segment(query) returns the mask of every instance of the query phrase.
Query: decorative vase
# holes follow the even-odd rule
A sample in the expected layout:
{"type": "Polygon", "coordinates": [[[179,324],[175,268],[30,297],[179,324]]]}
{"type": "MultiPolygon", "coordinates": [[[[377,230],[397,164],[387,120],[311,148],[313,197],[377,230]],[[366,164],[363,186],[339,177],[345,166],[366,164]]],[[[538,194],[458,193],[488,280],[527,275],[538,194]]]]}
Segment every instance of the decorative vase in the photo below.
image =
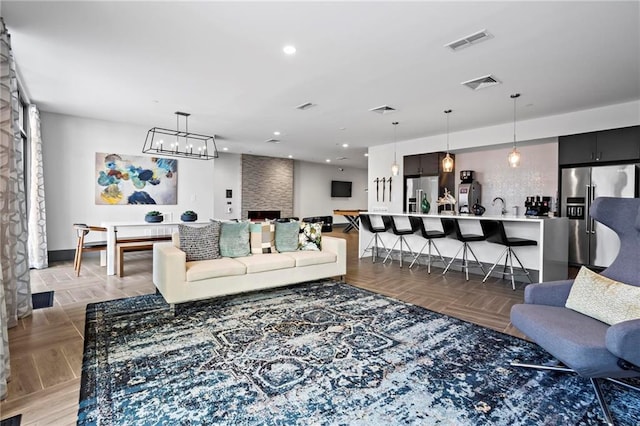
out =
{"type": "Polygon", "coordinates": [[[198,217],[197,214],[187,214],[183,213],[181,216],[181,220],[184,222],[192,222],[196,221],[198,217]]]}
{"type": "Polygon", "coordinates": [[[421,210],[423,214],[427,214],[429,212],[430,208],[430,204],[427,198],[427,195],[425,194],[424,193],[422,198],[421,205],[421,210]]]}
{"type": "Polygon", "coordinates": [[[486,211],[485,207],[477,203],[472,206],[472,211],[474,215],[478,216],[482,216],[485,212],[486,211]]]}
{"type": "Polygon", "coordinates": [[[145,221],[149,223],[159,223],[163,221],[163,216],[161,215],[145,215],[145,221]]]}

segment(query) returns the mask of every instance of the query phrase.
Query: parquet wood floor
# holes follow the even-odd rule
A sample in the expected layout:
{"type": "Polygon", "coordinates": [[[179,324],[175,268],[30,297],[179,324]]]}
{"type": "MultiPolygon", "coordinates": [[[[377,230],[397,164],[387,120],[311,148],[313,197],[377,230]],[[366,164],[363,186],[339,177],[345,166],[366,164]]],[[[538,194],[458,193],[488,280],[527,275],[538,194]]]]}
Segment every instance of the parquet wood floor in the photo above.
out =
{"type": "MultiPolygon", "coordinates": [[[[156,292],[151,275],[151,252],[126,254],[126,276],[121,278],[106,275],[97,258],[87,256],[83,262],[81,277],[75,277],[72,262],[57,263],[44,270],[32,270],[32,292],[55,290],[54,307],[36,310],[31,317],[20,320],[18,326],[9,331],[12,374],[7,399],[0,403],[0,419],[22,413],[22,425],[72,425],[76,423],[83,350],[83,340],[86,304],[156,292]]],[[[510,282],[492,278],[483,284],[479,275],[471,275],[469,281],[465,281],[463,273],[453,271],[442,277],[442,268],[432,266],[432,274],[428,275],[426,266],[415,266],[409,271],[407,263],[400,269],[397,261],[385,264],[371,262],[370,258],[358,259],[358,234],[353,232],[346,234],[338,230],[328,234],[347,239],[348,262],[347,283],[506,333],[524,337],[509,324],[509,311],[512,305],[522,301],[524,284],[518,284],[515,291],[511,290],[510,282]]]]}

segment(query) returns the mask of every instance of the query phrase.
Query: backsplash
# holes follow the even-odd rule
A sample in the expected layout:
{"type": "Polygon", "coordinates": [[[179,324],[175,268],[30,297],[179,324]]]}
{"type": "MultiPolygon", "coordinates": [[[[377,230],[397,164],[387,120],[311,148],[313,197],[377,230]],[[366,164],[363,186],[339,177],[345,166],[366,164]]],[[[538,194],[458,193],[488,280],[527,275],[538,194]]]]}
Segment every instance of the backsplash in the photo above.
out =
{"type": "Polygon", "coordinates": [[[499,200],[492,207],[492,200],[497,197],[504,198],[507,214],[513,214],[513,206],[519,206],[519,213],[524,215],[524,203],[527,196],[538,195],[552,197],[552,204],[554,208],[558,189],[558,148],[557,139],[553,138],[548,142],[526,145],[518,145],[518,149],[521,153],[521,163],[519,168],[512,168],[508,166],[507,159],[511,146],[505,146],[495,149],[456,153],[456,190],[455,195],[457,196],[457,186],[460,182],[459,175],[460,170],[475,170],[475,179],[482,185],[482,198],[481,203],[487,210],[486,215],[499,215],[501,208],[499,200]]]}

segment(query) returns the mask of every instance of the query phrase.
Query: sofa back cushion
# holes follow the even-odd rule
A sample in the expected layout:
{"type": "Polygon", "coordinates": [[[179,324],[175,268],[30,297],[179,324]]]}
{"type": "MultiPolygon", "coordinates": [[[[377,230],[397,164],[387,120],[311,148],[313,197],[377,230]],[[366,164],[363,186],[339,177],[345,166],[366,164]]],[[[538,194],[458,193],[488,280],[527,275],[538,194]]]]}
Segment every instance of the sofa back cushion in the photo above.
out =
{"type": "Polygon", "coordinates": [[[299,222],[276,222],[275,227],[275,246],[278,252],[290,252],[298,250],[298,241],[300,229],[300,225],[299,222]]]}
{"type": "Polygon", "coordinates": [[[250,222],[223,222],[221,227],[220,238],[220,254],[225,257],[241,257],[250,255],[249,234],[250,234],[249,230],[250,222]]]}
{"type": "Polygon", "coordinates": [[[178,224],[179,248],[186,253],[186,262],[217,259],[221,258],[219,247],[220,223],[216,221],[201,227],[190,226],[178,224]]]}

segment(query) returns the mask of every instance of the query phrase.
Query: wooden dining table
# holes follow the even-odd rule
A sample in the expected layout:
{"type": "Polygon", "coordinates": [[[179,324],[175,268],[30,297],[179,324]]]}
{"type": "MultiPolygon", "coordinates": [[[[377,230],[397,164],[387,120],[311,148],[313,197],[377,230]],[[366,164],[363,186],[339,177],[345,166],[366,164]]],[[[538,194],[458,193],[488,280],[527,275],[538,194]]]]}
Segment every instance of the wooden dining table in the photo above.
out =
{"type": "Polygon", "coordinates": [[[349,232],[353,229],[359,231],[359,213],[366,210],[360,210],[356,209],[352,210],[338,210],[333,210],[333,214],[343,216],[349,222],[343,231],[345,233],[349,232]]]}

